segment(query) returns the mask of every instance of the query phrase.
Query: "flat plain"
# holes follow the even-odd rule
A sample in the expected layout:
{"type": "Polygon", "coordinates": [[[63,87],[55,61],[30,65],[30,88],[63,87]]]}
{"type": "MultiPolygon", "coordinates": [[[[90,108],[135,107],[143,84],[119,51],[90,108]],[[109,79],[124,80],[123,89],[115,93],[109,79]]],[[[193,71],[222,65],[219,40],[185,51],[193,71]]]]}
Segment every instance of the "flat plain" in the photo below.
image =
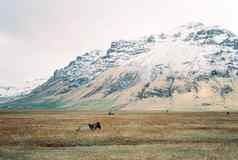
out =
{"type": "Polygon", "coordinates": [[[105,112],[67,111],[47,111],[43,110],[33,111],[6,111],[0,111],[0,160],[181,160],[238,160],[238,113],[233,112],[229,114],[225,112],[155,112],[115,112],[115,115],[109,115],[105,112]],[[102,130],[92,131],[88,129],[87,124],[98,121],[102,124],[102,130]]]}

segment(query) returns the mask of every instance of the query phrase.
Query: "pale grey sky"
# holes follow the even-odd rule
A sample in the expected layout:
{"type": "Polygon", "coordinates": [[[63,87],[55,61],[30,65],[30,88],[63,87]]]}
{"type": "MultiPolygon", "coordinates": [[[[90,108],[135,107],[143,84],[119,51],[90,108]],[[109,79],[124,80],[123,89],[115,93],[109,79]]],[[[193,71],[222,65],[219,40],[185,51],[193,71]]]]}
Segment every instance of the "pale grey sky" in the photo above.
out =
{"type": "Polygon", "coordinates": [[[35,78],[48,77],[52,74],[55,69],[65,66],[78,55],[86,51],[94,49],[104,49],[110,46],[110,41],[126,38],[134,38],[155,33],[156,34],[174,28],[179,25],[185,24],[192,21],[198,21],[208,25],[221,25],[237,34],[238,32],[238,22],[237,18],[238,12],[237,8],[238,4],[238,0],[0,0],[0,85],[13,85],[22,81],[35,78]]]}

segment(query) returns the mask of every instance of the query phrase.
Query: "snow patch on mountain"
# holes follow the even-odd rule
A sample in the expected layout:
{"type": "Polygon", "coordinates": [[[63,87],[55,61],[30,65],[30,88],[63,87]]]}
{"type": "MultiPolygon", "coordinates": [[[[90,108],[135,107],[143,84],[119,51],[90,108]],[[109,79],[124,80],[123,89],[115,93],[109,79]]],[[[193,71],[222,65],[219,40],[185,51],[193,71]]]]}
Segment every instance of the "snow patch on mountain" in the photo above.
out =
{"type": "MultiPolygon", "coordinates": [[[[196,72],[196,74],[208,74],[214,70],[229,70],[231,75],[232,71],[231,68],[238,68],[237,63],[230,63],[237,60],[235,56],[234,57],[235,50],[228,48],[221,48],[215,45],[208,45],[204,46],[192,45],[186,42],[181,41],[179,42],[164,42],[156,46],[152,47],[150,52],[144,53],[133,59],[129,60],[129,62],[125,62],[124,67],[131,71],[131,70],[138,71],[144,81],[150,81],[154,79],[154,70],[163,67],[167,68],[167,75],[175,74],[176,72],[187,75],[187,74],[192,72],[196,72]]],[[[159,76],[161,72],[165,72],[165,69],[161,69],[156,75],[159,76]]]]}

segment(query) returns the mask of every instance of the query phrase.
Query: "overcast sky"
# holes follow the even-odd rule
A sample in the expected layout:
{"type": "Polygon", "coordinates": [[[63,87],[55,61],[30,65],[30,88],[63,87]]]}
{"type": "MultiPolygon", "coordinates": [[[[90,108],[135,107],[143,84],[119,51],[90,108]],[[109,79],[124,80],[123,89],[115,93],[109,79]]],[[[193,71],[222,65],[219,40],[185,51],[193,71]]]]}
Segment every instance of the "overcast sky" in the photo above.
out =
{"type": "Polygon", "coordinates": [[[49,77],[53,73],[55,69],[65,66],[78,55],[86,51],[94,49],[104,49],[110,46],[110,41],[126,38],[133,38],[160,32],[168,30],[192,21],[199,22],[209,25],[221,25],[237,34],[238,32],[238,22],[237,18],[238,12],[237,8],[238,4],[238,0],[0,0],[0,85],[13,85],[28,79],[49,77]]]}

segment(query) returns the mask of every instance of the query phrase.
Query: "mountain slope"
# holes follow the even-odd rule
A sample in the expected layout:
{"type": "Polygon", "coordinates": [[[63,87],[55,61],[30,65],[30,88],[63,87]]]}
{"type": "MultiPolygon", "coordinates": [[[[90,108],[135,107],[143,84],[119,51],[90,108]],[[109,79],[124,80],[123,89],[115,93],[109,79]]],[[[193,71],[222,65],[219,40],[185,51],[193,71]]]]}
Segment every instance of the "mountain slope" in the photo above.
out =
{"type": "Polygon", "coordinates": [[[36,108],[48,107],[55,107],[75,109],[108,109],[112,108],[126,110],[161,110],[165,109],[176,110],[211,110],[238,109],[236,101],[238,87],[237,83],[238,73],[238,37],[230,31],[218,26],[206,26],[200,23],[189,23],[178,27],[166,34],[152,35],[143,37],[137,40],[120,40],[112,43],[110,48],[106,51],[95,50],[78,57],[67,66],[59,70],[55,71],[54,75],[45,83],[35,89],[28,95],[22,99],[1,106],[10,108],[15,107],[21,108],[24,107],[36,108]]]}

